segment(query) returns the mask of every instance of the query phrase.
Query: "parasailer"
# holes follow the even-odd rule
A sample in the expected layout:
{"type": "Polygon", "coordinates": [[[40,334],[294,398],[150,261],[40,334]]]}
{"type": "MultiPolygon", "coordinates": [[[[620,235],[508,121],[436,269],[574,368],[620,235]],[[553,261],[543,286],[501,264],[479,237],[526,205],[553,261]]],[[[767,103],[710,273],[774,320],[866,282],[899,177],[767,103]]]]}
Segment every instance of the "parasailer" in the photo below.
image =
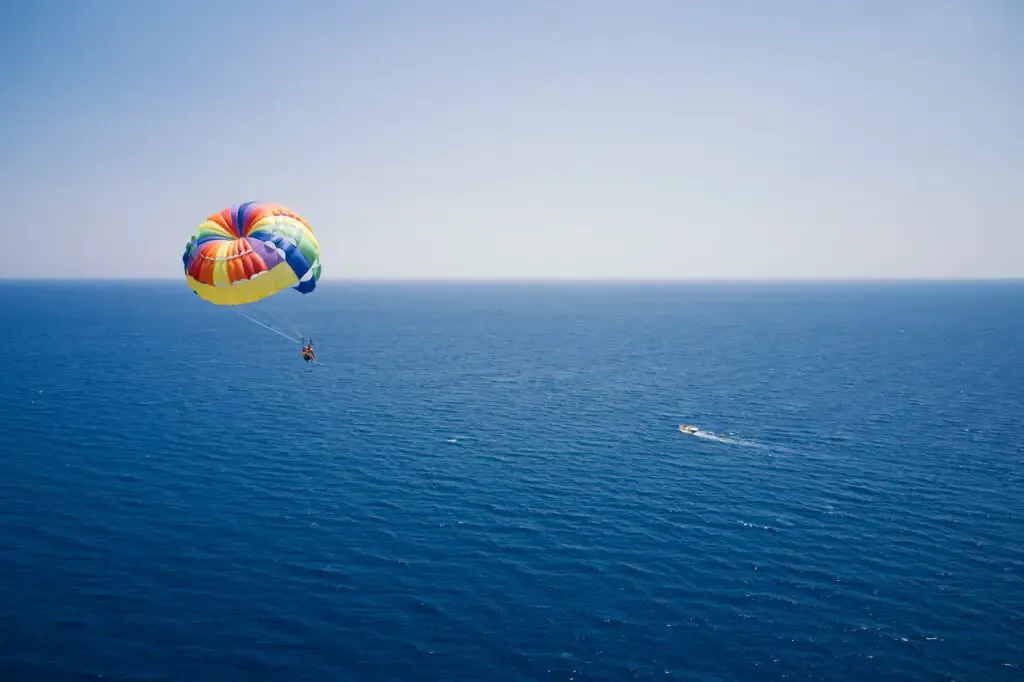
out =
{"type": "MultiPolygon", "coordinates": [[[[198,227],[187,244],[182,259],[187,284],[196,295],[215,305],[239,307],[266,299],[290,288],[306,295],[314,291],[321,274],[320,246],[309,223],[297,213],[279,203],[247,202],[210,215],[198,227]]],[[[250,317],[252,321],[295,342],[294,337],[250,317]]],[[[311,342],[308,350],[315,360],[311,342]]]]}
{"type": "Polygon", "coordinates": [[[302,357],[307,363],[311,361],[316,362],[316,357],[315,352],[313,348],[313,342],[311,338],[308,343],[303,345],[302,352],[302,357]]]}

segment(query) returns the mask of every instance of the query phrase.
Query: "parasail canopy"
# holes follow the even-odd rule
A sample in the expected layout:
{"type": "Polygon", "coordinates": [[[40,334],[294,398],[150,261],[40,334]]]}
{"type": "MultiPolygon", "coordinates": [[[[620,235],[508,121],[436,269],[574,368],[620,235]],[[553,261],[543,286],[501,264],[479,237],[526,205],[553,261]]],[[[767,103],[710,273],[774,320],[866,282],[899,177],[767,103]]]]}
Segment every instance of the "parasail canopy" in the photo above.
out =
{"type": "Polygon", "coordinates": [[[314,290],[321,273],[320,248],[311,226],[300,216],[281,204],[256,202],[247,202],[211,215],[198,227],[187,244],[182,258],[187,282],[197,295],[216,305],[239,305],[255,302],[292,287],[305,295],[314,290]]]}

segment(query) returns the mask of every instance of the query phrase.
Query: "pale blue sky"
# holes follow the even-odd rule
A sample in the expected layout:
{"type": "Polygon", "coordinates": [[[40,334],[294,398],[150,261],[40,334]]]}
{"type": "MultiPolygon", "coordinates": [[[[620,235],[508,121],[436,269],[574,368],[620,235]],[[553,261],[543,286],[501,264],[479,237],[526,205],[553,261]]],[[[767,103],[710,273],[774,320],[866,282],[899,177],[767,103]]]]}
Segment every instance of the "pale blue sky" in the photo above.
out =
{"type": "Polygon", "coordinates": [[[245,200],[282,201],[309,218],[321,239],[325,277],[653,277],[662,278],[757,277],[1024,276],[1024,3],[1017,0],[900,0],[430,1],[311,2],[104,0],[73,2],[10,0],[0,5],[0,112],[0,188],[9,256],[0,262],[0,276],[180,277],[183,243],[206,214],[245,200]]]}

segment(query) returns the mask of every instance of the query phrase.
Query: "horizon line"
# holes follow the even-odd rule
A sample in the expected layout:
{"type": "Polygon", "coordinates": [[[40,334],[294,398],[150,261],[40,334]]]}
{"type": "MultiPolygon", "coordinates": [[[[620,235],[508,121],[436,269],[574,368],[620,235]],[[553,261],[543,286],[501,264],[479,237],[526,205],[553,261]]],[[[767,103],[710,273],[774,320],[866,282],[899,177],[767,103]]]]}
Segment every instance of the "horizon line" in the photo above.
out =
{"type": "MultiPolygon", "coordinates": [[[[1024,282],[1024,275],[994,276],[935,276],[888,275],[884,276],[805,276],[785,277],[781,276],[679,277],[433,277],[339,277],[321,278],[318,283],[325,284],[341,283],[376,284],[403,283],[445,284],[454,283],[544,283],[548,284],[601,283],[643,284],[652,283],[678,284],[727,283],[876,283],[912,282],[929,283],[991,282],[1024,282]]],[[[43,276],[20,277],[0,275],[0,282],[12,283],[69,282],[154,282],[184,282],[183,278],[174,276],[158,277],[132,276],[81,276],[77,277],[43,276]]]]}

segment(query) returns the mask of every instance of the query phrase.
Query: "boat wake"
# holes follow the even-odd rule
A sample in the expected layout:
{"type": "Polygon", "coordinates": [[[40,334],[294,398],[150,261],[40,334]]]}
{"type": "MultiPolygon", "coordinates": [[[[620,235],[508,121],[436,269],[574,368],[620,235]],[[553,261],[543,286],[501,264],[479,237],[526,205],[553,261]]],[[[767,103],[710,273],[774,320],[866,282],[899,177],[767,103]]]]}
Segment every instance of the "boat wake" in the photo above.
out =
{"type": "Polygon", "coordinates": [[[760,449],[764,449],[768,447],[763,444],[750,440],[717,434],[713,432],[696,429],[689,427],[680,426],[680,431],[688,435],[710,441],[739,446],[760,449]]]}

